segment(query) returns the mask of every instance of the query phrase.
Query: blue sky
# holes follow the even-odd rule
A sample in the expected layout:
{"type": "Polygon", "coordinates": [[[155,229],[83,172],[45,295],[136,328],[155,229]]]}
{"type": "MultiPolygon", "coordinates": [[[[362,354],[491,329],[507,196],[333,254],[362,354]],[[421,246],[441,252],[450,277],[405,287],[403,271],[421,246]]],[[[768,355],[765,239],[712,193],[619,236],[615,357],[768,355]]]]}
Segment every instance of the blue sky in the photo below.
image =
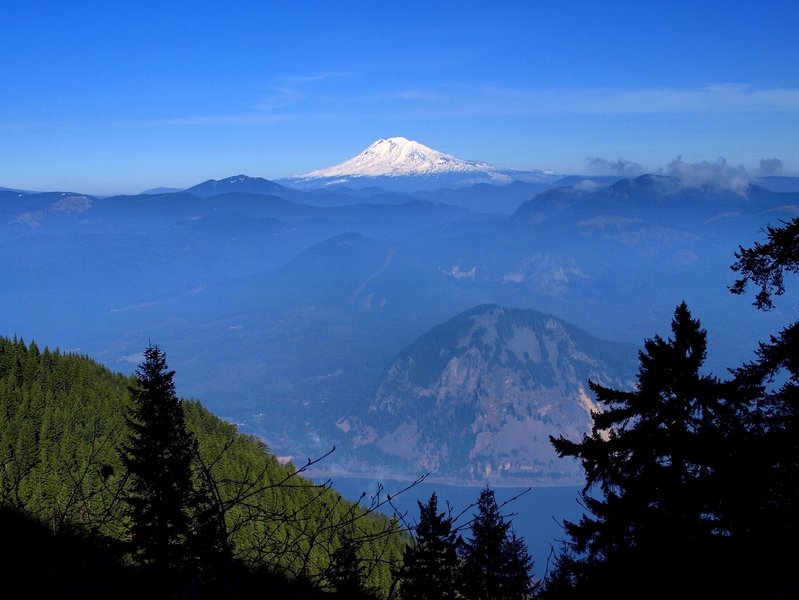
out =
{"type": "Polygon", "coordinates": [[[95,193],[137,192],[153,186],[183,186],[240,173],[276,179],[343,162],[378,138],[402,135],[456,156],[518,169],[551,168],[565,173],[588,172],[590,158],[634,161],[654,171],[680,156],[685,162],[716,161],[720,157],[757,175],[761,158],[779,158],[785,174],[799,174],[799,7],[785,0],[753,2],[533,2],[328,2],[150,1],[124,2],[6,0],[0,8],[0,186],[95,193]]]}

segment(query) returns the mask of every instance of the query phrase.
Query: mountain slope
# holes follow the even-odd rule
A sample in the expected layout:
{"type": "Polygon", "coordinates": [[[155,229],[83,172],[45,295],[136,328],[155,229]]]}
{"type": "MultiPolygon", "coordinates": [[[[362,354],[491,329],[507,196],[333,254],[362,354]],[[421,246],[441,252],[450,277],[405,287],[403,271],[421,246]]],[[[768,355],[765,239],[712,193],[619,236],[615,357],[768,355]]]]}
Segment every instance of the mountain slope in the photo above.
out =
{"type": "Polygon", "coordinates": [[[281,192],[285,190],[284,186],[263,178],[243,175],[236,175],[220,180],[211,179],[184,190],[188,193],[200,197],[209,197],[236,192],[250,194],[281,195],[281,192]]]}
{"type": "Polygon", "coordinates": [[[480,305],[430,330],[401,352],[386,369],[370,400],[369,415],[361,423],[356,419],[340,421],[339,427],[348,433],[359,459],[385,461],[399,469],[432,472],[434,476],[481,481],[488,476],[513,481],[575,481],[581,472],[576,464],[557,459],[549,443],[549,435],[561,434],[574,439],[590,429],[590,411],[596,409],[587,391],[588,379],[612,386],[628,386],[634,374],[636,352],[633,346],[602,341],[558,319],[535,311],[480,305]]]}
{"type": "MultiPolygon", "coordinates": [[[[126,416],[132,379],[114,373],[85,357],[40,349],[34,344],[0,337],[0,465],[0,511],[10,509],[46,524],[53,534],[80,530],[122,542],[126,540],[125,505],[119,501],[129,483],[120,454],[128,435],[126,416]]],[[[293,465],[280,463],[258,439],[240,434],[234,426],[215,417],[197,402],[182,402],[187,426],[197,439],[199,454],[210,470],[224,506],[229,538],[237,557],[248,566],[273,570],[318,581],[342,532],[366,537],[362,557],[398,560],[403,543],[398,534],[380,535],[390,522],[384,517],[366,514],[363,509],[343,500],[335,491],[317,486],[302,477],[292,476],[293,465]],[[313,533],[324,530],[324,539],[314,540],[313,533]]],[[[369,576],[370,584],[381,587],[390,579],[388,563],[380,562],[369,576]]]]}

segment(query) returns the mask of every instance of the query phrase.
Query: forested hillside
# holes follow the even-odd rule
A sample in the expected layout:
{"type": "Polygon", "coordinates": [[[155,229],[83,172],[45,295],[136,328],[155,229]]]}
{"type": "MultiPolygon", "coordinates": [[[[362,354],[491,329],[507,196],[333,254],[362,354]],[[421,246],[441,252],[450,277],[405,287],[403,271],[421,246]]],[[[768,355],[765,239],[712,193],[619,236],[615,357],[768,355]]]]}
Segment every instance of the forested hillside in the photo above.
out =
{"type": "MultiPolygon", "coordinates": [[[[120,554],[113,568],[128,561],[130,514],[125,500],[131,480],[120,457],[129,434],[130,388],[136,380],[115,374],[86,357],[54,351],[17,339],[0,338],[0,501],[5,521],[23,516],[40,522],[54,540],[92,539],[104,549],[120,554]]],[[[292,464],[281,465],[261,441],[239,434],[234,426],[215,417],[195,401],[183,401],[186,426],[197,440],[196,477],[211,475],[215,504],[224,514],[228,541],[240,573],[266,572],[284,582],[303,581],[312,589],[333,589],[332,558],[344,539],[355,548],[367,587],[384,594],[390,584],[389,564],[399,559],[405,543],[391,520],[345,500],[326,486],[318,486],[295,474],[297,470],[292,464]]],[[[43,535],[41,527],[35,525],[4,533],[3,551],[18,543],[13,531],[32,537],[43,535]]],[[[51,576],[57,577],[58,570],[49,569],[51,576]]],[[[96,585],[97,572],[89,576],[96,585]]]]}

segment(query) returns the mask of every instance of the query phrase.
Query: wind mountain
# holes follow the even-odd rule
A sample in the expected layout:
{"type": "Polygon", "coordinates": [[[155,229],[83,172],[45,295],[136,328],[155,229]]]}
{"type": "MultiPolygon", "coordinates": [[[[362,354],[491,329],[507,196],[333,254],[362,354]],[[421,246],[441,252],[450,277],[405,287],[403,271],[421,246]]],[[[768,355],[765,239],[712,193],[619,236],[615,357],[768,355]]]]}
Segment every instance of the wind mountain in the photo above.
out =
{"type": "Polygon", "coordinates": [[[360,465],[378,469],[387,465],[406,473],[432,472],[437,477],[482,482],[491,477],[494,481],[575,483],[580,477],[579,465],[557,458],[549,442],[549,435],[565,435],[576,440],[590,430],[591,412],[598,410],[586,388],[589,379],[605,385],[628,388],[635,377],[636,347],[599,340],[559,319],[534,311],[481,304],[428,331],[396,356],[371,395],[367,416],[339,420],[338,427],[348,434],[360,465]]]}

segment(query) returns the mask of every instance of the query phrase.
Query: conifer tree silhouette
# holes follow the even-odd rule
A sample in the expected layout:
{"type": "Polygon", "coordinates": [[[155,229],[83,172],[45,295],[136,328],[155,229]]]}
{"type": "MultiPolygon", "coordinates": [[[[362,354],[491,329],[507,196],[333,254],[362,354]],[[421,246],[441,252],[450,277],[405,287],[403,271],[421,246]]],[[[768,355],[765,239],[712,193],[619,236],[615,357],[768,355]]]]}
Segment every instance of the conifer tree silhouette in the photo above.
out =
{"type": "Polygon", "coordinates": [[[135,372],[136,385],[130,388],[133,405],[127,420],[130,431],[129,441],[124,448],[122,458],[131,478],[131,487],[127,498],[130,508],[130,531],[132,544],[142,563],[149,565],[164,573],[184,573],[189,566],[190,506],[193,494],[191,468],[194,438],[186,429],[181,402],[175,395],[174,371],[168,370],[165,353],[157,346],[151,344],[144,350],[144,359],[135,372]]]}
{"type": "Polygon", "coordinates": [[[418,503],[420,514],[419,521],[415,529],[414,542],[405,549],[402,565],[398,574],[400,585],[400,593],[403,600],[451,600],[457,598],[458,564],[458,536],[453,527],[452,518],[444,512],[439,513],[437,496],[434,492],[426,504],[418,503]]]}
{"type": "Polygon", "coordinates": [[[470,538],[463,546],[462,575],[462,593],[467,600],[522,600],[530,597],[533,588],[529,573],[533,565],[523,541],[515,535],[511,529],[511,523],[501,513],[496,501],[494,491],[487,487],[482,490],[477,503],[477,513],[472,521],[470,538]]]}
{"type": "Polygon", "coordinates": [[[749,401],[748,390],[734,381],[723,382],[700,371],[706,356],[706,333],[684,302],[677,307],[671,326],[673,338],[665,340],[658,336],[644,342],[636,390],[621,391],[588,382],[603,410],[593,415],[592,432],[577,443],[561,436],[550,440],[560,456],[574,456],[583,463],[587,482],[581,497],[589,513],[576,523],[564,522],[568,548],[558,565],[556,577],[561,588],[566,581],[580,593],[610,594],[616,597],[634,597],[644,593],[651,597],[674,598],[695,597],[703,584],[716,591],[732,542],[724,517],[728,515],[726,502],[732,461],[730,432],[736,430],[749,401]]]}

